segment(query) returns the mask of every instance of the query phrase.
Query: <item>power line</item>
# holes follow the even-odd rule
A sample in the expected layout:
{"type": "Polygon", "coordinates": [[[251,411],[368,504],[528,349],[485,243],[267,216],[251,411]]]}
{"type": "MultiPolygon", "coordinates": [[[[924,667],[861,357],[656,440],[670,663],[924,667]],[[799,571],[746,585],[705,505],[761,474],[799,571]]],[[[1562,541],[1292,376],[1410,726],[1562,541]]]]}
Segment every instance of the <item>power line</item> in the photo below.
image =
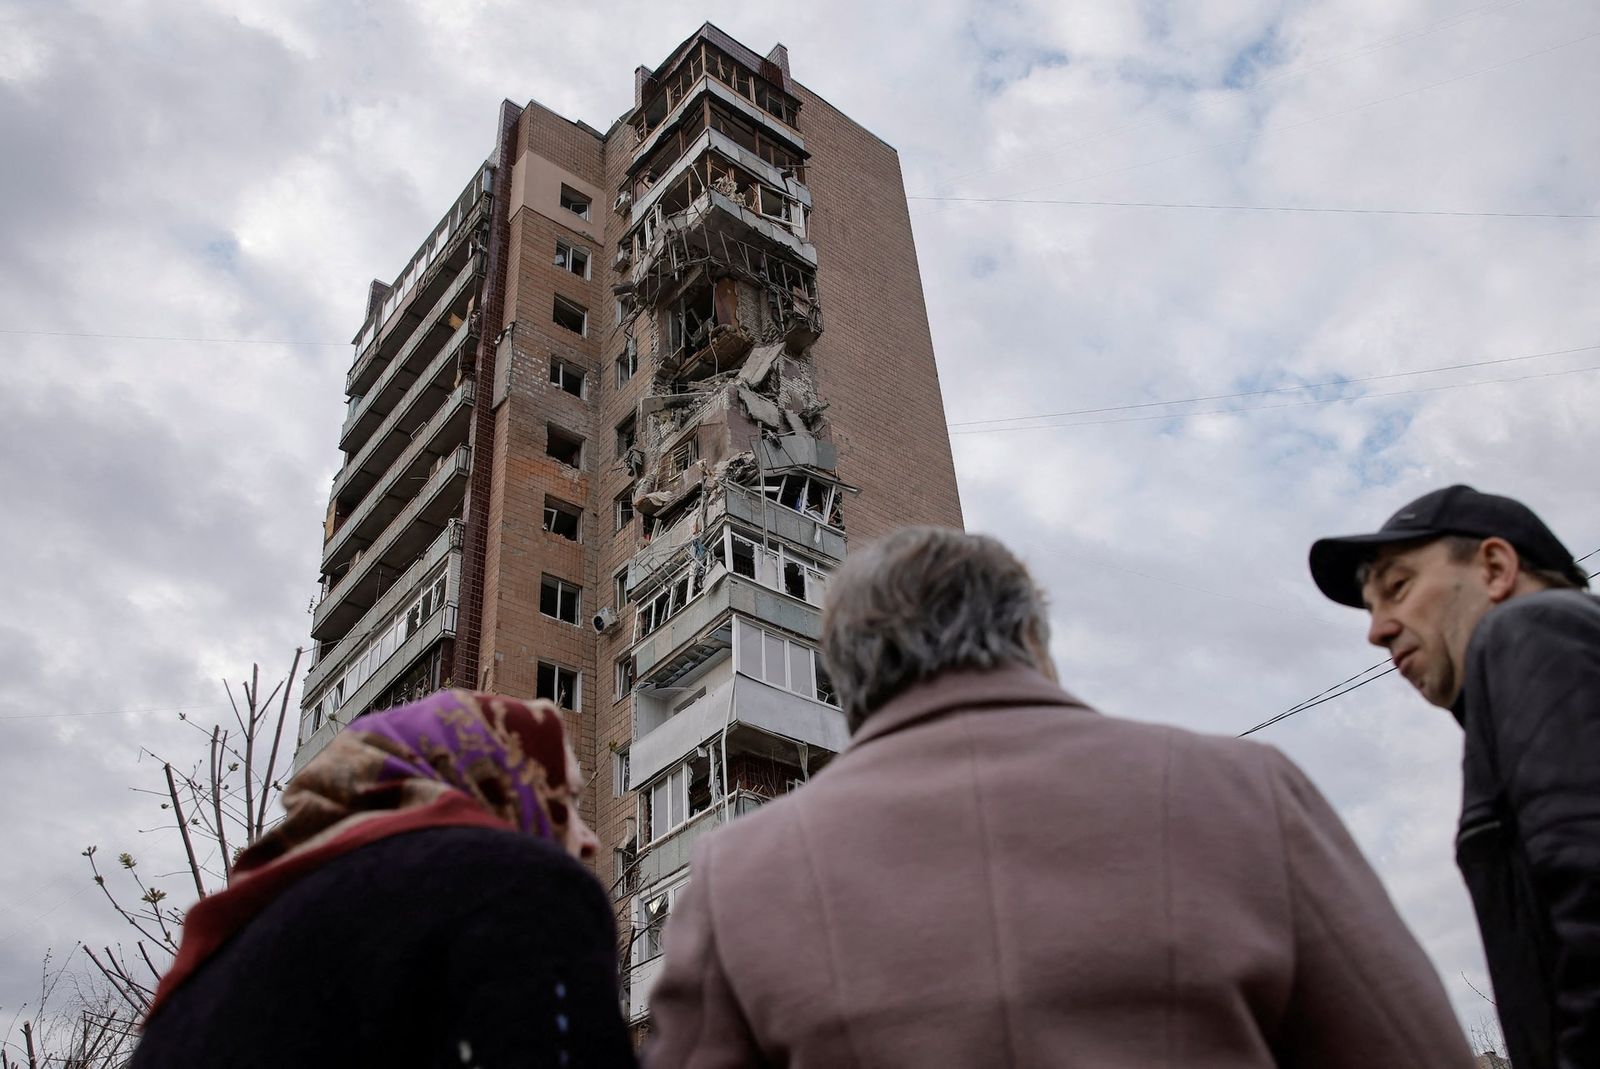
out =
{"type": "Polygon", "coordinates": [[[1145,408],[1279,394],[1320,388],[1341,386],[1518,362],[1600,349],[1598,344],[1552,351],[1368,376],[1289,386],[1161,401],[1156,401],[1019,416],[963,421],[948,424],[949,429],[1135,410],[1145,408]]]}
{"type": "Polygon", "coordinates": [[[1036,424],[1028,426],[990,427],[950,430],[950,436],[1048,429],[1070,429],[1079,427],[1162,420],[1179,420],[1202,416],[1226,415],[1298,407],[1316,406],[1419,394],[1476,386],[1516,382],[1596,371],[1600,371],[1600,364],[1585,367],[1501,378],[1479,380],[1331,398],[1305,400],[1272,405],[1260,405],[1180,413],[1168,413],[1056,424],[1036,424]]]}
{"type": "Polygon", "coordinates": [[[956,203],[1051,205],[1094,207],[1117,207],[1251,212],[1432,217],[1531,219],[1600,220],[1600,213],[1555,213],[1488,211],[1362,208],[1346,207],[1231,204],[1187,202],[1128,201],[919,195],[908,196],[908,200],[956,203]]]}
{"type": "MultiPolygon", "coordinates": [[[[1385,659],[1371,665],[1352,676],[1240,733],[1237,737],[1243,738],[1306,710],[1348,694],[1397,670],[1397,666],[1385,659]],[[1364,679],[1361,677],[1387,664],[1383,671],[1364,679]]],[[[1576,563],[1580,563],[1600,554],[1600,548],[1576,559],[1576,563]]],[[[1588,575],[1591,580],[1600,575],[1600,570],[1588,575]]]]}
{"type": "Polygon", "coordinates": [[[1337,689],[1359,678],[1375,668],[1388,663],[1387,661],[1380,661],[1359,673],[1319,694],[1268,719],[1240,733],[1238,737],[1242,738],[1273,725],[1298,713],[1343,696],[1358,688],[1383,677],[1396,670],[1395,666],[1391,665],[1383,671],[1343,689],[1337,689]]]}
{"type": "Polygon", "coordinates": [[[217,704],[206,704],[177,707],[157,707],[124,709],[120,710],[85,712],[66,712],[27,714],[0,716],[0,721],[12,721],[76,717],[117,716],[145,713],[186,712],[195,710],[228,708],[217,704]]]}
{"type": "Polygon", "coordinates": [[[49,337],[178,342],[214,344],[235,344],[297,346],[345,346],[349,343],[327,341],[238,338],[218,338],[183,336],[160,336],[107,333],[4,329],[0,329],[0,335],[49,337]]]}

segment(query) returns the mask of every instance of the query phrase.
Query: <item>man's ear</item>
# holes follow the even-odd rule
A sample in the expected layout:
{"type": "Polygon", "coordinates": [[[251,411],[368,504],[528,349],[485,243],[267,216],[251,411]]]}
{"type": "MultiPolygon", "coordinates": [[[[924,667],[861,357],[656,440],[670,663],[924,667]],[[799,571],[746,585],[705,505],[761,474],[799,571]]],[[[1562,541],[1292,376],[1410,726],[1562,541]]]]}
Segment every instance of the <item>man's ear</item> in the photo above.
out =
{"type": "Polygon", "coordinates": [[[1520,559],[1516,549],[1505,538],[1491,537],[1484,540],[1479,546],[1476,563],[1481,568],[1486,590],[1491,601],[1497,604],[1509,597],[1516,591],[1521,574],[1520,559]]]}

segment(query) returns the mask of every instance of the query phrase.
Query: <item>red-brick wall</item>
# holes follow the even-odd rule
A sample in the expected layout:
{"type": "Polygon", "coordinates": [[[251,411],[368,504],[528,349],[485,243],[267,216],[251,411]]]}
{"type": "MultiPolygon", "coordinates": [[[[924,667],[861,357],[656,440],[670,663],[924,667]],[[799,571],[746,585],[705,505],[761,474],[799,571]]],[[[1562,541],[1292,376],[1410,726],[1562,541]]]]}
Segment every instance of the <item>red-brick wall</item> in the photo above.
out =
{"type": "Polygon", "coordinates": [[[825,332],[812,349],[820,397],[829,404],[828,415],[839,454],[839,476],[862,491],[846,501],[845,523],[850,544],[858,547],[906,524],[935,524],[961,528],[963,523],[941,393],[897,152],[803,86],[794,87],[803,102],[798,122],[810,152],[806,178],[814,200],[809,229],[820,259],[818,283],[825,332]]]}

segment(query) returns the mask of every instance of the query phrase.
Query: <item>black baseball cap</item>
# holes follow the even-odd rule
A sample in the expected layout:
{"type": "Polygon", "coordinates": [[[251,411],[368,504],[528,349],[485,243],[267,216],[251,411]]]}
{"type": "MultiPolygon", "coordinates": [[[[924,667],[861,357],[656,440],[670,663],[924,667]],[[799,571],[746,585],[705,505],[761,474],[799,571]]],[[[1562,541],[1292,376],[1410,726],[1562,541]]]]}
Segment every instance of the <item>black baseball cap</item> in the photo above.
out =
{"type": "Polygon", "coordinates": [[[1311,573],[1320,590],[1333,601],[1357,608],[1365,608],[1357,575],[1360,565],[1371,559],[1381,546],[1451,535],[1504,538],[1531,566],[1561,572],[1585,589],[1588,581],[1568,550],[1531,509],[1514,499],[1480,492],[1467,485],[1455,485],[1428,493],[1401,508],[1374,533],[1320,539],[1311,546],[1309,561],[1311,573]]]}

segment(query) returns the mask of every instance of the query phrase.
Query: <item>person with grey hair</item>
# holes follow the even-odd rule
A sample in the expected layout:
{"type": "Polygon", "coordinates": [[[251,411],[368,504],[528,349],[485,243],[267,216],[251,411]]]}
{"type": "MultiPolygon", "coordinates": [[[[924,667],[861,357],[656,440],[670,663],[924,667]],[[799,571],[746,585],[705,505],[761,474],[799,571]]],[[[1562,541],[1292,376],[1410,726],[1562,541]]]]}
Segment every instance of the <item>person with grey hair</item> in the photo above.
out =
{"type": "Polygon", "coordinates": [[[1024,566],[996,540],[945,529],[909,528],[853,555],[829,584],[822,649],[854,736],[846,749],[805,788],[697,841],[689,884],[666,926],[664,967],[650,998],[655,1033],[645,1055],[651,1069],[723,1066],[847,1067],[1094,1066],[1098,1069],[1406,1066],[1411,1069],[1467,1069],[1473,1061],[1438,978],[1340,821],[1300,771],[1270,747],[1099,715],[1056,684],[1044,598],[1024,566]]]}

